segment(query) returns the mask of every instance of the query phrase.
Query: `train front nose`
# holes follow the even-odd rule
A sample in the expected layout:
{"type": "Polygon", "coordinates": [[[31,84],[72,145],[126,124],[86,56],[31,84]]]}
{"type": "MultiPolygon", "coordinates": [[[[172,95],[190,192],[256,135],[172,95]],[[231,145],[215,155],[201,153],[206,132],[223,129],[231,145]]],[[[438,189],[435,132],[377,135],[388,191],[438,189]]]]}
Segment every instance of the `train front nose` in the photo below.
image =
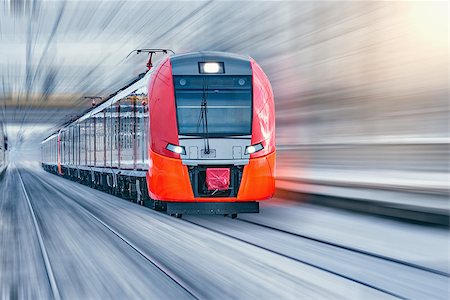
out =
{"type": "MultiPolygon", "coordinates": [[[[206,202],[231,202],[268,199],[273,195],[273,181],[272,158],[259,158],[256,162],[251,156],[264,149],[263,143],[253,143],[254,117],[255,113],[254,108],[253,74],[251,60],[244,57],[220,53],[208,52],[174,56],[170,60],[172,74],[176,129],[176,138],[166,143],[164,150],[170,152],[169,156],[180,161],[178,176],[178,188],[176,192],[160,184],[172,178],[171,182],[165,185],[174,187],[174,177],[166,172],[167,180],[159,180],[159,189],[163,189],[164,196],[158,199],[169,201],[181,199],[180,188],[187,189],[186,184],[189,183],[189,192],[186,191],[185,201],[206,202]]],[[[172,160],[169,164],[179,164],[172,160]]],[[[161,165],[160,170],[165,168],[161,165]]]]}
{"type": "Polygon", "coordinates": [[[252,73],[250,61],[246,59],[217,54],[201,55],[172,60],[179,144],[186,150],[180,155],[183,165],[187,166],[195,200],[201,201],[208,198],[213,198],[221,201],[230,200],[236,201],[239,191],[245,166],[249,163],[250,156],[245,149],[250,145],[252,130],[252,73]]]}

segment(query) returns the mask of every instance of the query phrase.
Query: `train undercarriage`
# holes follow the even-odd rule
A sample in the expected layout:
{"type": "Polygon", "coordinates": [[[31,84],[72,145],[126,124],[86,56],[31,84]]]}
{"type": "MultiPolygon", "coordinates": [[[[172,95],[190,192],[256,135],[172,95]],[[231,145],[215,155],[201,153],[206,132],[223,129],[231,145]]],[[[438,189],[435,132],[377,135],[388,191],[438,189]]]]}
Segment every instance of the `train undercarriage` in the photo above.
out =
{"type": "Polygon", "coordinates": [[[184,214],[195,215],[205,214],[230,216],[236,218],[238,213],[259,213],[259,203],[255,201],[243,202],[174,202],[156,200],[149,198],[146,179],[146,171],[125,170],[121,170],[110,168],[84,167],[61,166],[62,176],[58,171],[58,165],[54,164],[46,164],[42,163],[42,168],[46,171],[96,189],[116,196],[155,210],[160,211],[179,218],[184,214]]]}

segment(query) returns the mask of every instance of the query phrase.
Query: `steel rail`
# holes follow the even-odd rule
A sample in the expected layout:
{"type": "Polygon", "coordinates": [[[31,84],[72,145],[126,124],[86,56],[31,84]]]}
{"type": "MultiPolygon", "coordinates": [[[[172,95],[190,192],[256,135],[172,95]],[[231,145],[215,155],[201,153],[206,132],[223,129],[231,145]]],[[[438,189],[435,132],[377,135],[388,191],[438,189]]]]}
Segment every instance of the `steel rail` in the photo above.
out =
{"type": "Polygon", "coordinates": [[[162,263],[158,261],[155,257],[151,255],[120,233],[90,211],[86,206],[82,204],[74,197],[67,194],[64,194],[53,186],[39,177],[38,180],[53,189],[62,196],[73,200],[73,202],[79,206],[87,215],[91,217],[120,239],[125,243],[137,253],[149,262],[163,273],[195,299],[203,299],[200,295],[182,279],[178,276],[162,263]]]}
{"type": "Polygon", "coordinates": [[[304,260],[296,258],[291,256],[274,250],[245,240],[224,232],[214,229],[208,227],[189,220],[183,219],[186,222],[200,227],[211,231],[221,235],[225,236],[261,249],[281,256],[294,261],[298,262],[334,275],[356,283],[378,291],[391,296],[401,299],[409,299],[396,293],[395,293],[362,281],[340,273],[334,271],[304,260]]]}
{"type": "Polygon", "coordinates": [[[26,190],[22,177],[17,166],[15,166],[17,171],[20,183],[28,205],[33,221],[34,226],[37,236],[40,248],[42,254],[47,275],[50,285],[53,296],[55,300],[60,300],[61,298],[59,290],[50,261],[48,255],[42,236],[42,235],[36,216],[35,212],[27,191],[26,190]]]}
{"type": "Polygon", "coordinates": [[[297,233],[292,232],[282,229],[248,220],[240,218],[236,218],[236,220],[269,229],[281,232],[287,234],[305,239],[337,248],[360,254],[372,257],[379,259],[388,261],[405,266],[446,277],[450,277],[450,274],[442,271],[437,270],[420,265],[404,261],[386,256],[348,246],[343,245],[313,237],[297,233]]]}

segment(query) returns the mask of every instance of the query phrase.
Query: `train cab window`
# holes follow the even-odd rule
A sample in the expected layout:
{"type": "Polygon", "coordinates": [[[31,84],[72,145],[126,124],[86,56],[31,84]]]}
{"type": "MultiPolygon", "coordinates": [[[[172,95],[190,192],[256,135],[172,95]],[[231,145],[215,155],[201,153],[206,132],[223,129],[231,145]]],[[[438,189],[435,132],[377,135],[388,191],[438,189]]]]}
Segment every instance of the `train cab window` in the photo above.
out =
{"type": "Polygon", "coordinates": [[[203,136],[207,132],[209,137],[238,136],[247,135],[251,135],[252,109],[252,99],[251,76],[207,75],[201,76],[174,76],[174,80],[177,111],[178,130],[180,135],[203,136]]]}

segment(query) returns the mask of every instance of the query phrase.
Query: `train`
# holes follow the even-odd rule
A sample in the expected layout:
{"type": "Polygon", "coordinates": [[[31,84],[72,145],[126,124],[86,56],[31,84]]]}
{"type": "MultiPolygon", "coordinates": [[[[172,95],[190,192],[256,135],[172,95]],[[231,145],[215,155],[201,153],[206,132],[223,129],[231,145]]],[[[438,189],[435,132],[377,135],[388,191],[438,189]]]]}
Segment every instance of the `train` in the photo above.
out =
{"type": "Polygon", "coordinates": [[[0,178],[1,178],[6,168],[8,160],[7,161],[8,155],[7,157],[8,145],[8,140],[5,131],[4,125],[0,120],[0,178]]]}
{"type": "Polygon", "coordinates": [[[150,54],[148,69],[127,85],[75,120],[64,126],[41,143],[41,163],[44,170],[87,185],[177,217],[187,214],[221,214],[236,217],[238,213],[259,213],[259,201],[272,199],[275,189],[275,169],[276,157],[275,134],[275,109],[273,92],[269,79],[257,62],[251,57],[222,52],[204,51],[170,55],[164,50],[165,56],[153,67],[150,54]]]}

